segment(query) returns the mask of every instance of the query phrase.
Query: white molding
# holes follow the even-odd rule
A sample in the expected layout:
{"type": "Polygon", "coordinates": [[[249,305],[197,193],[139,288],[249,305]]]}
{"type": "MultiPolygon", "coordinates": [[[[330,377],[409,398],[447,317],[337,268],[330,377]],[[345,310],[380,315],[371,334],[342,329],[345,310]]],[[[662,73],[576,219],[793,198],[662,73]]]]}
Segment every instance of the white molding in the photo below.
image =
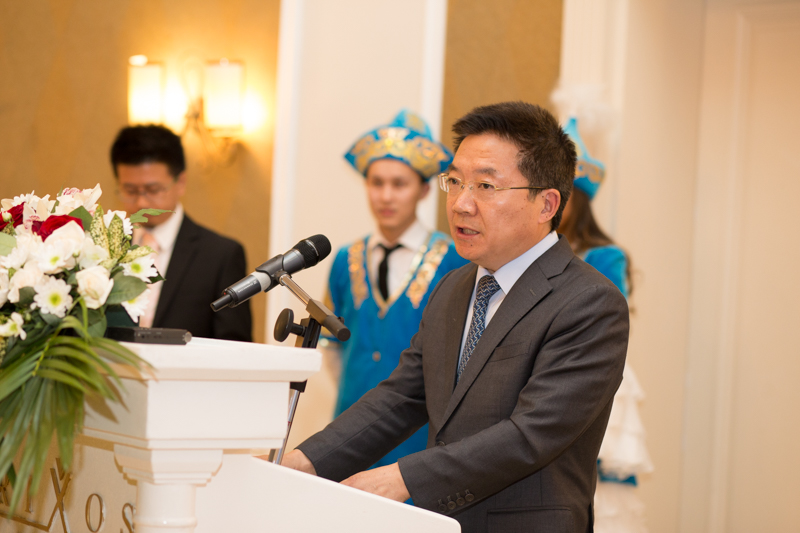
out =
{"type": "MultiPolygon", "coordinates": [[[[425,0],[424,38],[422,50],[421,107],[419,111],[429,124],[435,139],[441,140],[442,126],[441,122],[442,118],[445,60],[447,15],[447,0],[425,0]]],[[[431,191],[425,199],[419,203],[417,210],[418,219],[429,228],[436,228],[437,224],[438,198],[436,183],[432,180],[431,191]]]]}
{"type": "MultiPolygon", "coordinates": [[[[296,200],[295,184],[297,180],[296,167],[298,144],[298,133],[301,73],[304,0],[281,0],[280,13],[277,73],[275,135],[274,145],[269,217],[270,221],[269,253],[270,257],[288,250],[295,244],[292,240],[296,200]]],[[[271,334],[276,319],[281,310],[288,306],[290,293],[283,290],[274,290],[267,296],[267,305],[265,335],[267,343],[276,344],[271,334]]]]}
{"type": "Polygon", "coordinates": [[[736,45],[734,75],[732,127],[729,140],[730,146],[729,152],[731,159],[727,167],[725,207],[725,232],[723,236],[723,258],[721,266],[721,280],[722,288],[718,339],[719,345],[716,360],[716,391],[714,409],[713,450],[711,470],[711,484],[709,514],[709,533],[725,533],[727,520],[729,471],[731,450],[730,438],[733,412],[732,408],[736,351],[735,344],[736,319],[738,307],[739,255],[741,233],[742,191],[741,157],[747,110],[747,88],[751,25],[741,12],[736,15],[736,45]]]}

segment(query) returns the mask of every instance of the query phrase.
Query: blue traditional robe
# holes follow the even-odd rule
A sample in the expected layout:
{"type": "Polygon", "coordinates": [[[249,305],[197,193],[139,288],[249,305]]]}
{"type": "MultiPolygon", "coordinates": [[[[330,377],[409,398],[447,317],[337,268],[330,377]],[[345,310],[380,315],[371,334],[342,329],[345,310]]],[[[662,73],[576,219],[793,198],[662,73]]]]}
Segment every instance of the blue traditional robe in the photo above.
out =
{"type": "MultiPolygon", "coordinates": [[[[389,376],[398,364],[401,352],[409,347],[411,338],[418,330],[424,308],[431,292],[445,273],[469,263],[458,255],[450,238],[441,232],[432,232],[426,242],[416,253],[403,283],[385,301],[368,274],[369,254],[367,237],[339,250],[332,266],[329,282],[331,302],[335,313],[342,318],[352,334],[350,340],[341,344],[342,369],[335,415],[339,415],[363,395],[389,376]]],[[[382,459],[375,466],[389,465],[396,462],[399,458],[426,448],[428,426],[424,426],[382,459]]]]}
{"type": "MultiPolygon", "coordinates": [[[[596,269],[616,285],[627,299],[629,295],[629,290],[627,276],[628,261],[626,256],[622,249],[615,245],[608,245],[589,249],[583,255],[584,261],[596,269]]],[[[616,475],[605,473],[602,468],[602,462],[598,459],[598,475],[600,481],[625,483],[636,485],[636,476],[630,476],[624,479],[619,479],[616,475]]]]}

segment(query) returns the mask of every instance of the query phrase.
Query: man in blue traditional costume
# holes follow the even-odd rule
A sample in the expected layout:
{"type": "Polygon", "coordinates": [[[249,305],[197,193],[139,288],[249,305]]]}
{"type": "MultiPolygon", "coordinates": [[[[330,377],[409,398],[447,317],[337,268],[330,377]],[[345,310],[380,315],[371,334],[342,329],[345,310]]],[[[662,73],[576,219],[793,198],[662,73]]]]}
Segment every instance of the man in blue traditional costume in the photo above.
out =
{"type": "MultiPolygon", "coordinates": [[[[364,177],[369,204],[376,223],[376,231],[338,251],[328,280],[334,312],[342,317],[352,333],[351,339],[341,345],[342,370],[335,415],[341,414],[364,394],[390,375],[397,365],[402,350],[408,347],[411,337],[417,330],[429,295],[444,274],[469,262],[458,256],[450,236],[426,228],[416,217],[416,206],[430,191],[429,179],[444,171],[452,161],[453,155],[447,148],[433,139],[430,129],[423,119],[404,109],[391,123],[368,132],[357,140],[344,157],[364,177]]],[[[427,437],[426,425],[379,461],[376,466],[393,464],[401,457],[425,449],[427,437]]]]}

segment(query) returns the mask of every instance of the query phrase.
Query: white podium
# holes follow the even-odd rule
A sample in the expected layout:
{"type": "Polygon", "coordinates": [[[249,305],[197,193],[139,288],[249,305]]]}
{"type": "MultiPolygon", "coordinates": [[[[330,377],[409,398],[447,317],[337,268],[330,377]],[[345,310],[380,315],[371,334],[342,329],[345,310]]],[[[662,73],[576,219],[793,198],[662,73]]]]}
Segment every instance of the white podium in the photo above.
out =
{"type": "Polygon", "coordinates": [[[53,446],[52,465],[35,499],[22,503],[13,517],[8,514],[8,489],[0,486],[0,533],[67,532],[159,533],[249,532],[459,532],[459,524],[452,519],[252,458],[280,446],[286,430],[290,381],[304,381],[321,367],[321,354],[313,350],[194,338],[187,346],[126,344],[155,367],[152,373],[119,369],[124,383],[123,404],[87,403],[83,435],[78,438],[71,472],[63,471],[53,446]]]}

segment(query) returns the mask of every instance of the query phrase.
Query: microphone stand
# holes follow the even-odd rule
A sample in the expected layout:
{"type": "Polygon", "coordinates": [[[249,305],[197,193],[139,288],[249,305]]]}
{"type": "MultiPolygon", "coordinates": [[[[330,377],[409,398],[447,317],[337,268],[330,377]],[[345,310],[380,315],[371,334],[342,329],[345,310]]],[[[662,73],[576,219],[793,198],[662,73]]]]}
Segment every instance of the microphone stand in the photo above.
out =
{"type": "MultiPolygon", "coordinates": [[[[317,300],[312,299],[304,290],[295,283],[289,274],[284,271],[275,273],[275,278],[302,302],[306,305],[309,316],[301,320],[300,324],[293,323],[294,315],[291,309],[284,309],[279,316],[274,329],[274,338],[282,343],[290,334],[294,334],[298,337],[295,346],[305,348],[316,349],[321,331],[321,327],[325,327],[341,341],[349,340],[350,332],[341,320],[337,317],[323,304],[317,300]]],[[[281,462],[292,426],[300,394],[305,391],[307,381],[290,383],[291,397],[290,396],[287,430],[280,449],[270,451],[269,458],[270,462],[277,464],[281,462]]]]}

